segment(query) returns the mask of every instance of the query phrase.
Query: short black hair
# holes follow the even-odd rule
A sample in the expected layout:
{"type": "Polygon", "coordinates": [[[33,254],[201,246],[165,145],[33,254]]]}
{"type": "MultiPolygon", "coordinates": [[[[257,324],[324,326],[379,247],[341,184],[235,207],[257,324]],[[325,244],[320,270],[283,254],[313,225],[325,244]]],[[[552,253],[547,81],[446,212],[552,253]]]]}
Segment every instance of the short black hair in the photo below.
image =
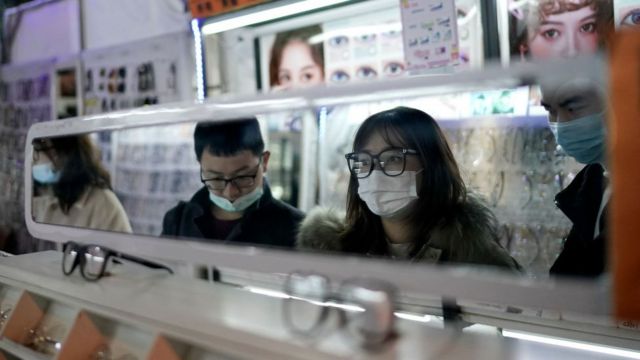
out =
{"type": "Polygon", "coordinates": [[[199,162],[205,149],[215,156],[232,156],[242,151],[247,150],[251,151],[254,155],[259,156],[264,152],[264,142],[260,131],[260,127],[258,121],[255,117],[250,117],[222,122],[208,123],[199,123],[196,127],[194,133],[194,141],[196,157],[199,162]]]}

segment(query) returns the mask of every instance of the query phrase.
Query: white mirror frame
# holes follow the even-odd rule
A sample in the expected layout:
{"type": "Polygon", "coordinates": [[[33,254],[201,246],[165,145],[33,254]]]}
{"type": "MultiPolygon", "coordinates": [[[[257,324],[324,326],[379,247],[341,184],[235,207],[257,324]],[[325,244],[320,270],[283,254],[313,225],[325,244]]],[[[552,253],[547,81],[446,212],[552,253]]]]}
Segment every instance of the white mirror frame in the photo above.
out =
{"type": "Polygon", "coordinates": [[[386,281],[396,285],[401,292],[542,309],[559,310],[594,315],[609,315],[611,311],[610,286],[606,278],[594,281],[581,281],[565,279],[549,279],[541,281],[499,273],[486,273],[473,269],[445,266],[414,265],[355,257],[333,256],[268,249],[162,238],[36,223],[31,214],[32,175],[31,171],[32,143],[35,138],[49,137],[201,121],[219,121],[272,112],[310,109],[363,102],[442,94],[453,91],[471,91],[476,87],[497,86],[512,87],[524,85],[544,74],[557,72],[569,77],[589,75],[600,81],[605,81],[605,65],[600,58],[585,58],[555,63],[526,63],[507,68],[488,66],[481,70],[448,75],[413,77],[389,81],[354,84],[341,87],[322,87],[285,93],[222,97],[199,103],[186,103],[152,106],[130,110],[36,124],[29,129],[25,150],[25,220],[29,231],[34,237],[61,243],[68,241],[97,244],[136,255],[194,264],[206,264],[255,272],[283,274],[301,270],[317,272],[339,281],[355,277],[368,277],[386,281]],[[508,80],[503,83],[497,79],[508,80]]]}

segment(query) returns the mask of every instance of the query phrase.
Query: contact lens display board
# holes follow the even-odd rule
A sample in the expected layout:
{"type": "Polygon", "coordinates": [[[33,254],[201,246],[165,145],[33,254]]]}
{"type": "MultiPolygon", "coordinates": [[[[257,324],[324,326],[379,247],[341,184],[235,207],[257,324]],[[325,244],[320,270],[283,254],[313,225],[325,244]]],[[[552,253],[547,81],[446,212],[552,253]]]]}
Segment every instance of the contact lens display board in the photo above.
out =
{"type": "Polygon", "coordinates": [[[439,68],[444,68],[458,64],[460,52],[459,50],[456,7],[453,0],[401,0],[401,17],[403,26],[404,50],[407,69],[410,73],[439,68]]]}

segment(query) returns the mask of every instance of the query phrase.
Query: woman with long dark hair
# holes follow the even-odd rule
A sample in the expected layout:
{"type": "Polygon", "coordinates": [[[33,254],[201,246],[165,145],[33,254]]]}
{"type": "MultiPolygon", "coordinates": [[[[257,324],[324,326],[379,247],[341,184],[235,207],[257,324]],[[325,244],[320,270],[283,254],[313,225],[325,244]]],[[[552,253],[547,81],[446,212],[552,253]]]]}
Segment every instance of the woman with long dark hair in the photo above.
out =
{"type": "Polygon", "coordinates": [[[128,218],[120,202],[112,190],[110,176],[100,161],[98,152],[88,135],[69,136],[35,140],[33,144],[34,159],[32,173],[35,184],[32,214],[36,222],[96,229],[126,232],[132,232],[128,218]]]}
{"type": "Polygon", "coordinates": [[[436,263],[459,263],[492,265],[516,269],[521,268],[498,243],[496,218],[481,201],[467,191],[456,162],[442,132],[433,118],[420,110],[404,107],[399,107],[372,115],[360,127],[356,134],[352,153],[345,154],[351,175],[347,197],[347,212],[345,220],[325,211],[311,212],[303,222],[298,240],[298,248],[338,251],[436,263]]]}

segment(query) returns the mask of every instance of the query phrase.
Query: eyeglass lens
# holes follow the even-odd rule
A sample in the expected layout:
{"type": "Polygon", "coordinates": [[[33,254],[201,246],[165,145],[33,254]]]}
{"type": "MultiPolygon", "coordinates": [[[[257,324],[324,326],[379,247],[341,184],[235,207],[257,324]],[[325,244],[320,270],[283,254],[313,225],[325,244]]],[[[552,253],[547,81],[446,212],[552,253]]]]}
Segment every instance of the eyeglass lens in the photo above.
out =
{"type": "Polygon", "coordinates": [[[242,188],[250,187],[254,185],[254,177],[250,176],[244,176],[240,177],[237,177],[230,180],[220,179],[207,180],[205,182],[208,187],[214,190],[224,190],[229,182],[237,187],[242,188]]]}
{"type": "Polygon", "coordinates": [[[69,243],[65,245],[63,260],[63,271],[67,276],[72,272],[79,263],[81,268],[82,275],[89,280],[95,280],[101,277],[105,268],[105,264],[108,253],[107,251],[98,246],[92,245],[84,248],[74,243],[69,243]]]}
{"type": "Polygon", "coordinates": [[[382,152],[376,156],[373,156],[365,152],[354,153],[349,159],[349,168],[351,172],[359,178],[365,178],[370,174],[374,166],[374,159],[376,159],[378,167],[387,175],[392,176],[398,176],[404,172],[406,156],[401,149],[391,149],[382,152]]]}

